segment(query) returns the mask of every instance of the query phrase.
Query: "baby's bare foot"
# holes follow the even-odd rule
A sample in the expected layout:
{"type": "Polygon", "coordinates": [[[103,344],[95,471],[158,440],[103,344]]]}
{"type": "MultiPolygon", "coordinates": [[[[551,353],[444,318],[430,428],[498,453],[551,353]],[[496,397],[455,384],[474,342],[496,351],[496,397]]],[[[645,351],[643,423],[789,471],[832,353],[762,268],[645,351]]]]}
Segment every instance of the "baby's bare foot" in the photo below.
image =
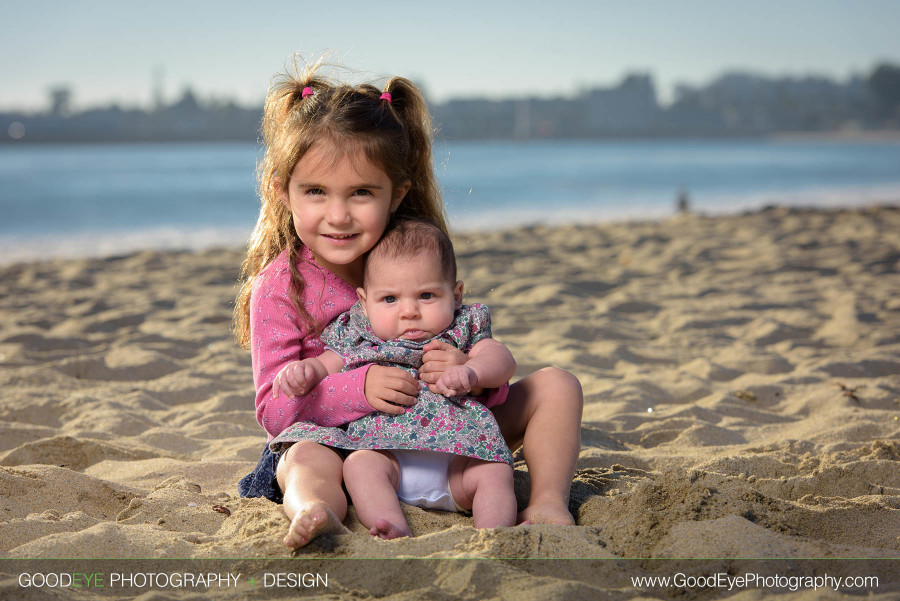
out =
{"type": "Polygon", "coordinates": [[[409,529],[408,525],[404,525],[403,527],[397,526],[384,519],[379,519],[375,521],[375,526],[370,529],[370,535],[387,540],[403,537],[408,537],[412,536],[411,530],[409,529]]]}
{"type": "Polygon", "coordinates": [[[517,523],[527,522],[533,524],[574,525],[575,521],[567,507],[561,505],[551,504],[545,505],[530,505],[518,514],[517,523]]]}
{"type": "Polygon", "coordinates": [[[329,533],[348,532],[341,522],[323,502],[315,502],[302,507],[293,518],[289,531],[283,541],[286,546],[293,548],[300,548],[306,545],[318,536],[329,533]]]}

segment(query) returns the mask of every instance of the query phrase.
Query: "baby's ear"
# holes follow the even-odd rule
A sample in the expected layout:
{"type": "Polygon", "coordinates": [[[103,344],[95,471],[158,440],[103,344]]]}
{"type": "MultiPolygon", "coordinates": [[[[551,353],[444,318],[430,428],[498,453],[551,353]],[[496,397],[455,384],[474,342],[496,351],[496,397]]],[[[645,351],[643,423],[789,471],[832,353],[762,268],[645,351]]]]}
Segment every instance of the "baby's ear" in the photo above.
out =
{"type": "Polygon", "coordinates": [[[456,282],[453,293],[454,298],[456,303],[458,309],[462,304],[462,300],[464,289],[464,284],[461,280],[456,282]]]}
{"type": "Polygon", "coordinates": [[[360,287],[356,289],[357,295],[364,313],[367,317],[366,306],[366,293],[364,288],[360,287]]]}

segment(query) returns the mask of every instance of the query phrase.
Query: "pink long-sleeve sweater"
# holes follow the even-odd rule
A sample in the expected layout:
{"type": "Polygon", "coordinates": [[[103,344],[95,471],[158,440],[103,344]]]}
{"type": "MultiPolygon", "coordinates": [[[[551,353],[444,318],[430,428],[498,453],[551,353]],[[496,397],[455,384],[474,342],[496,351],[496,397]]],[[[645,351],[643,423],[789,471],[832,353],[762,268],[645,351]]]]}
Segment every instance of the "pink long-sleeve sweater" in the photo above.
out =
{"type": "MultiPolygon", "coordinates": [[[[256,396],[256,414],[258,422],[266,431],[270,440],[296,421],[308,421],[325,426],[342,425],[374,411],[366,400],[364,392],[365,377],[369,366],[329,376],[305,396],[292,399],[283,394],[272,399],[272,386],[275,376],[290,362],[320,355],[325,348],[317,335],[309,335],[292,300],[288,254],[286,249],[260,272],[253,283],[250,305],[251,350],[256,396]]],[[[304,246],[298,267],[306,283],[302,298],[303,305],[321,327],[351,307],[357,300],[355,289],[330,271],[315,264],[311,252],[304,246]]]]}
{"type": "MultiPolygon", "coordinates": [[[[259,273],[253,283],[250,305],[251,353],[256,393],[256,419],[266,431],[270,440],[297,421],[308,421],[323,426],[334,426],[348,423],[374,411],[365,398],[365,377],[370,366],[330,375],[305,396],[292,399],[283,393],[272,399],[272,382],[283,367],[290,362],[320,355],[325,348],[319,337],[308,333],[292,300],[288,254],[286,249],[259,273]]],[[[303,305],[322,327],[340,314],[350,309],[357,299],[354,287],[326,269],[316,264],[308,248],[303,247],[298,267],[306,283],[302,296],[303,305]]],[[[508,385],[491,391],[484,405],[490,408],[505,402],[508,391],[508,385]]]]}

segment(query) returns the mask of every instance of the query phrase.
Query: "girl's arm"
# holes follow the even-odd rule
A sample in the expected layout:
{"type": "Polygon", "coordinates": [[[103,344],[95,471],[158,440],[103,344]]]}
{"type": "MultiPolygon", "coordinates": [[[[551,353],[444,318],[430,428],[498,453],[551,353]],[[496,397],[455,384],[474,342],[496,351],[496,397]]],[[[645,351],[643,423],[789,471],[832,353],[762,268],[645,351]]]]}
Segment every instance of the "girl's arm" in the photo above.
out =
{"type": "Polygon", "coordinates": [[[350,422],[374,411],[366,399],[365,389],[366,377],[371,365],[349,371],[330,375],[305,395],[294,398],[284,395],[274,396],[273,384],[277,374],[289,364],[302,356],[320,354],[323,348],[317,338],[309,339],[290,297],[289,271],[285,268],[276,272],[262,272],[254,283],[250,306],[251,352],[256,398],[255,403],[257,420],[272,438],[296,421],[306,421],[325,426],[334,426],[350,422]]]}

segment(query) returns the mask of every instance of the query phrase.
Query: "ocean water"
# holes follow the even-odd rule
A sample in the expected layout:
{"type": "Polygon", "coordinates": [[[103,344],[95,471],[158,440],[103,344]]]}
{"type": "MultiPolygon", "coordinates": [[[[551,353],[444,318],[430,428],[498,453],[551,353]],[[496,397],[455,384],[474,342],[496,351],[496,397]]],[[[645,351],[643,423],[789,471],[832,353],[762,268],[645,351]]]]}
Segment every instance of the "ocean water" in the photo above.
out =
{"type": "MultiPolygon", "coordinates": [[[[900,141],[873,142],[742,140],[637,140],[627,141],[439,142],[435,147],[436,165],[452,227],[459,230],[488,229],[534,223],[559,223],[665,217],[674,213],[677,196],[684,190],[694,210],[719,214],[739,212],[772,204],[814,206],[847,206],[900,202],[900,141]]],[[[0,263],[45,257],[113,254],[148,248],[201,248],[244,244],[259,211],[254,170],[262,152],[256,144],[178,144],[50,145],[0,146],[0,263]]]]}

